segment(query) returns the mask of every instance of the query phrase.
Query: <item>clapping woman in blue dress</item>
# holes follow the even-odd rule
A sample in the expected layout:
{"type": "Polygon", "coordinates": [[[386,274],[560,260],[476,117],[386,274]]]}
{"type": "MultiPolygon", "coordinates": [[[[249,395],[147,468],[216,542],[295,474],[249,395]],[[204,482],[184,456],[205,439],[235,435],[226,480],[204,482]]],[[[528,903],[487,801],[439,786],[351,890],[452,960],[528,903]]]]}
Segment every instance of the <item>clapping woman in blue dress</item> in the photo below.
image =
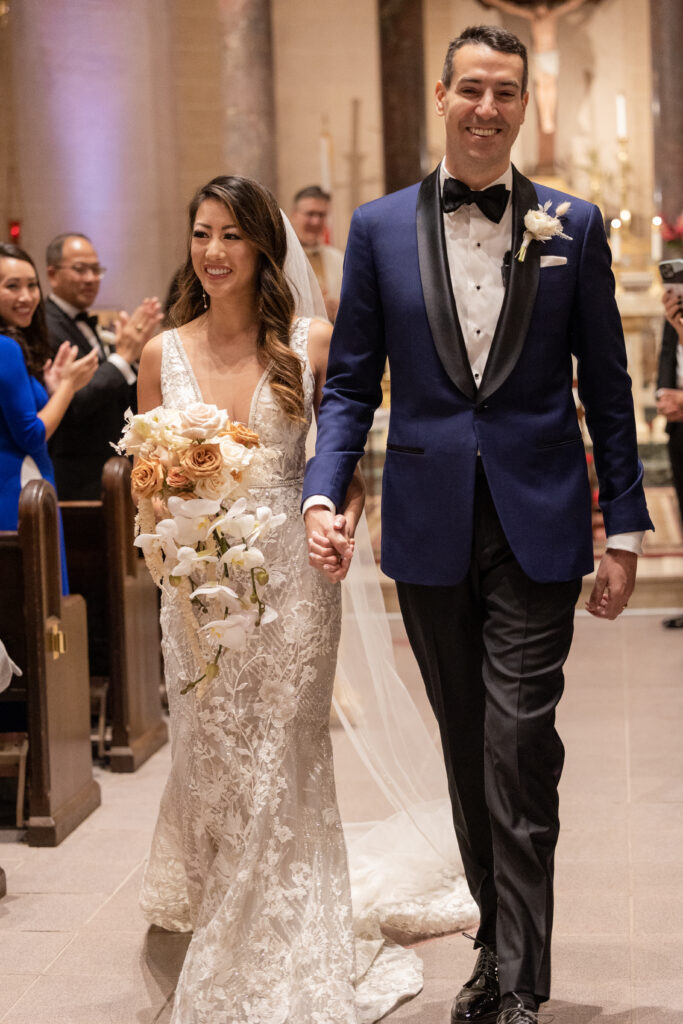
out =
{"type": "MultiPolygon", "coordinates": [[[[0,531],[17,529],[19,494],[25,483],[32,479],[42,477],[54,485],[53,467],[48,454],[47,441],[57,428],[74,394],[90,380],[98,365],[96,352],[78,359],[78,349],[65,341],[52,361],[47,339],[43,301],[36,268],[30,256],[18,246],[0,243],[0,531]]],[[[61,545],[63,592],[68,592],[63,539],[61,545]]]]}

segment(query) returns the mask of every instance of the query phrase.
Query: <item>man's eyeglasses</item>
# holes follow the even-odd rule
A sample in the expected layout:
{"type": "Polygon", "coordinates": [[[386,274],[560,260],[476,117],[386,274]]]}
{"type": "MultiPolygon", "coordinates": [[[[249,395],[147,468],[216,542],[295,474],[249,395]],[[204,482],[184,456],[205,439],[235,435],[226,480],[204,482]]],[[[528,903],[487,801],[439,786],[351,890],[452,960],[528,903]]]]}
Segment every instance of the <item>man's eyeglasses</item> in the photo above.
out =
{"type": "Polygon", "coordinates": [[[98,264],[90,264],[76,263],[70,265],[58,264],[60,268],[69,270],[78,276],[83,277],[91,273],[95,278],[102,278],[106,272],[107,268],[98,264]]]}

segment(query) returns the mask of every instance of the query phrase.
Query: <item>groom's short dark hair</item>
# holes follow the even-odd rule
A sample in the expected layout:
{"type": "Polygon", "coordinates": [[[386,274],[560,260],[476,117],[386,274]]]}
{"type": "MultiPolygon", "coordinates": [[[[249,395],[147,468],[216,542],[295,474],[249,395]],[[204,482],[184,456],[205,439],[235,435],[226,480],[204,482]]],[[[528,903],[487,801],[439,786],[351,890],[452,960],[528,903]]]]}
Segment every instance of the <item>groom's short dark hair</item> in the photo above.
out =
{"type": "Polygon", "coordinates": [[[522,95],[527,92],[528,78],[528,61],[526,47],[516,35],[500,27],[491,25],[478,25],[468,27],[457,37],[450,42],[446,55],[442,72],[441,81],[446,88],[450,87],[455,52],[463,46],[469,44],[485,45],[495,50],[520,56],[523,62],[522,95]]]}

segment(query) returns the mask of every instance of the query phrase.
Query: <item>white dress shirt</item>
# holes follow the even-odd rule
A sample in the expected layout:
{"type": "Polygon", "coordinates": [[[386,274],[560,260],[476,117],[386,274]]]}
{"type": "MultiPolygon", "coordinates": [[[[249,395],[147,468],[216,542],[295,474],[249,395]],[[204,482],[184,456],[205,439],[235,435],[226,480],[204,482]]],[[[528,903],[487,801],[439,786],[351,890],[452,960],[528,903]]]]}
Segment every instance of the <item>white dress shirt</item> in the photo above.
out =
{"type": "Polygon", "coordinates": [[[90,346],[98,352],[103,351],[107,360],[117,368],[129,385],[134,385],[137,380],[137,374],[135,368],[120,355],[115,352],[111,354],[87,322],[87,321],[75,319],[81,311],[70,303],[51,292],[49,298],[68,316],[75,321],[79,329],[90,346]]]}
{"type": "MultiPolygon", "coordinates": [[[[502,183],[510,192],[506,208],[500,222],[496,224],[483,214],[476,204],[464,204],[452,213],[443,213],[446,249],[453,292],[466,348],[475,383],[479,388],[505,295],[502,268],[506,254],[511,252],[512,238],[512,168],[510,164],[505,172],[486,187],[502,183]]],[[[642,554],[643,531],[610,536],[607,540],[607,547],[642,554]]],[[[320,504],[335,513],[337,508],[330,499],[322,495],[312,495],[303,503],[302,514],[310,507],[320,504]]],[[[440,167],[441,190],[446,177],[454,177],[447,169],[445,156],[440,167]]]]}

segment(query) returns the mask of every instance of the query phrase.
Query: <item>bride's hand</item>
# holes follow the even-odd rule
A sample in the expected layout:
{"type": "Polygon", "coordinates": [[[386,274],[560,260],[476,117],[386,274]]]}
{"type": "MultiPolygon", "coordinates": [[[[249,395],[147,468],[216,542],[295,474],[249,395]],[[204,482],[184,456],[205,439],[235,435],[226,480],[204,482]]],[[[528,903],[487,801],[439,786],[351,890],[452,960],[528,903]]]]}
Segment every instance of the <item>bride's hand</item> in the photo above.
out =
{"type": "Polygon", "coordinates": [[[317,568],[323,571],[327,578],[334,582],[338,582],[344,579],[350,566],[355,544],[350,532],[350,524],[344,515],[339,514],[334,517],[332,530],[328,536],[313,530],[309,539],[309,561],[317,568]],[[344,555],[340,555],[340,549],[345,551],[344,555]]]}
{"type": "Polygon", "coordinates": [[[347,527],[345,515],[332,515],[328,508],[314,507],[308,509],[305,516],[305,522],[308,539],[309,563],[331,581],[336,582],[344,578],[348,569],[353,552],[353,540],[345,531],[347,527]]]}

